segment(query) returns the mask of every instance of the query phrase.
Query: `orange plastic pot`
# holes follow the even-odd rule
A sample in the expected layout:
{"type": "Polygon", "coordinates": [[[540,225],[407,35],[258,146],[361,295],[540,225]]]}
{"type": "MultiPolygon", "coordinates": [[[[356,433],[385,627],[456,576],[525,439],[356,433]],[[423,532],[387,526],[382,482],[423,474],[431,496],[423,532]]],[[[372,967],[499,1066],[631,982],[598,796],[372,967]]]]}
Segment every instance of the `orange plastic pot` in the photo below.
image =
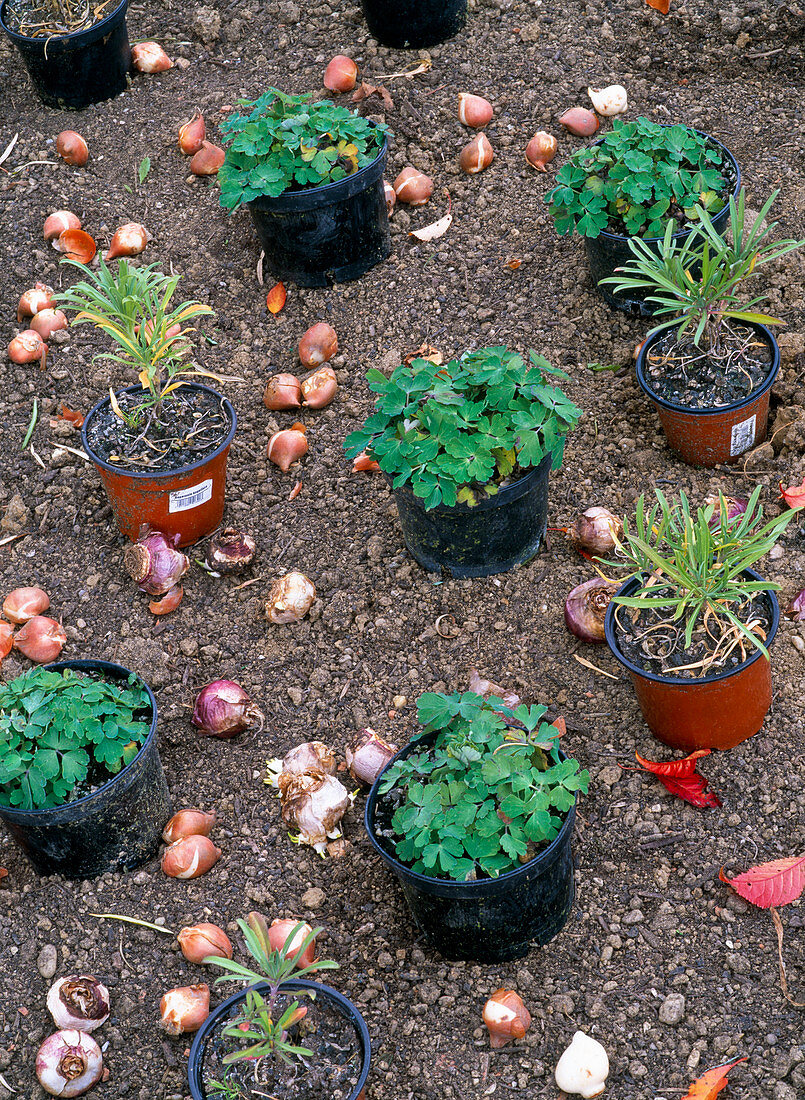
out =
{"type": "MultiPolygon", "coordinates": [[[[137,539],[141,523],[146,523],[169,536],[180,535],[178,546],[186,546],[211,533],[220,525],[223,515],[227,459],[237,420],[234,408],[229,401],[210,388],[192,382],[185,388],[206,391],[221,400],[231,423],[226,437],[215,451],[204,458],[175,470],[156,472],[125,471],[101,458],[92,449],[87,434],[94,418],[111,403],[108,396],[93,407],[83,424],[82,437],[84,449],[98,470],[121,534],[133,541],[137,539]]],[[[141,392],[140,387],[129,387],[121,393],[141,392]]]]}
{"type": "Polygon", "coordinates": [[[744,400],[714,409],[692,409],[661,398],[651,389],[646,377],[646,360],[648,352],[665,333],[661,331],[649,336],[640,351],[636,367],[637,381],[656,408],[669,445],[687,464],[705,467],[713,467],[720,463],[733,462],[742,454],[764,441],[767,433],[770,391],[778,374],[780,363],[780,352],[774,335],[766,326],[759,324],[749,325],[772,350],[772,365],[766,380],[744,400]]]}
{"type": "MultiPolygon", "coordinates": [[[[605,637],[613,655],[629,672],[643,716],[653,735],[661,742],[686,753],[699,749],[730,749],[757,733],[761,728],[772,701],[771,663],[758,649],[742,664],[732,669],[694,680],[649,673],[633,663],[621,652],[616,637],[614,616],[618,606],[612,601],[605,616],[605,637]]],[[[770,646],[777,632],[780,617],[779,606],[773,592],[767,592],[772,608],[772,623],[765,645],[770,646]]],[[[638,578],[630,578],[616,595],[631,595],[638,586],[638,578]]],[[[755,580],[763,579],[755,571],[747,569],[745,574],[755,580]]]]}

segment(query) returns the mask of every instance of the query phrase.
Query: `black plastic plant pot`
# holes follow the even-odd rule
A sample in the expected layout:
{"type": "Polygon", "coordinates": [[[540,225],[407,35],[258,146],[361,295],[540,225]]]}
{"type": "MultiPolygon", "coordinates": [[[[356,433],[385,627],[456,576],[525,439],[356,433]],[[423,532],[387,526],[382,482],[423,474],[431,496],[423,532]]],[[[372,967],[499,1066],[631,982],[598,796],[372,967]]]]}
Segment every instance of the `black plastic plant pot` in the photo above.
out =
{"type": "MultiPolygon", "coordinates": [[[[355,1005],[335,989],[317,981],[302,978],[286,980],[280,987],[280,991],[292,994],[294,990],[311,989],[316,991],[316,999],[327,1003],[352,1023],[355,1029],[361,1064],[361,1070],[356,1086],[348,1095],[344,1094],[344,1100],[363,1100],[370,1067],[371,1053],[371,1041],[366,1023],[355,1005]]],[[[245,998],[247,990],[240,990],[212,1011],[193,1039],[188,1058],[188,1082],[193,1100],[213,1100],[213,1094],[206,1091],[203,1082],[205,1049],[215,1032],[223,1030],[234,1010],[238,1008],[245,998]]],[[[265,992],[268,988],[263,982],[255,986],[258,992],[265,992]]],[[[216,1091],[215,1097],[221,1095],[216,1091]]]]}
{"type": "Polygon", "coordinates": [[[455,36],[463,27],[466,20],[467,0],[362,0],[363,11],[370,32],[382,45],[397,48],[421,48],[435,45],[455,36]]]}
{"type": "MultiPolygon", "coordinates": [[[[38,810],[26,810],[0,805],[0,818],[36,869],[42,875],[57,874],[76,879],[93,878],[103,873],[131,870],[153,857],[157,852],[163,827],[171,814],[171,803],[157,748],[157,707],[151,688],[141,680],[148,691],[152,712],[150,729],[145,741],[134,760],[94,792],[65,805],[38,810]]],[[[90,659],[64,661],[45,666],[53,672],[68,669],[102,674],[107,679],[122,680],[133,674],[124,667],[107,661],[90,659]]]]}
{"type": "Polygon", "coordinates": [[[507,571],[533,557],[537,552],[547,529],[548,487],[551,459],[548,454],[538,466],[532,468],[522,477],[493,496],[483,496],[473,508],[462,502],[452,506],[438,505],[428,511],[408,485],[393,490],[406,548],[422,567],[435,573],[444,568],[456,578],[487,576],[507,571]]]}
{"type": "Polygon", "coordinates": [[[125,90],[131,65],[131,56],[126,23],[127,0],[123,0],[105,17],[87,29],[64,35],[29,37],[13,31],[6,23],[8,0],[4,0],[0,9],[0,25],[16,47],[29,74],[39,99],[47,106],[68,110],[78,110],[113,97],[125,90]]]}
{"type": "MultiPolygon", "coordinates": [[[[628,263],[634,256],[629,247],[629,237],[604,231],[595,238],[585,238],[585,245],[593,282],[606,302],[612,307],[636,316],[651,316],[654,311],[653,304],[645,302],[645,296],[651,292],[635,290],[615,294],[610,286],[601,287],[598,281],[616,274],[616,269],[628,263]]],[[[740,189],[741,175],[738,164],[731,152],[711,135],[703,134],[712,145],[718,148],[731,168],[735,181],[732,196],[736,196],[740,189]]],[[[719,233],[723,233],[729,222],[729,203],[711,219],[714,227],[719,233]]],[[[684,242],[691,234],[691,229],[682,229],[671,236],[676,245],[684,242]]],[[[658,255],[663,237],[644,238],[644,242],[658,255]]]]}
{"type": "Polygon", "coordinates": [[[296,191],[287,191],[277,197],[260,196],[247,204],[265,255],[266,265],[276,280],[296,282],[300,286],[319,287],[356,279],[389,256],[391,249],[391,238],[383,181],[388,145],[384,142],[383,148],[370,164],[339,181],[296,191]]]}
{"type": "MultiPolygon", "coordinates": [[[[367,833],[374,848],[399,881],[415,923],[431,945],[446,959],[496,963],[523,957],[534,947],[546,945],[561,931],[568,919],[575,896],[571,843],[575,820],[576,803],[570,808],[558,836],[531,861],[498,877],[464,882],[429,877],[414,871],[396,859],[385,845],[390,842],[377,835],[377,801],[382,772],[368,794],[364,822],[367,833]]],[[[393,759],[400,759],[433,743],[435,734],[408,743],[393,759]]]]}

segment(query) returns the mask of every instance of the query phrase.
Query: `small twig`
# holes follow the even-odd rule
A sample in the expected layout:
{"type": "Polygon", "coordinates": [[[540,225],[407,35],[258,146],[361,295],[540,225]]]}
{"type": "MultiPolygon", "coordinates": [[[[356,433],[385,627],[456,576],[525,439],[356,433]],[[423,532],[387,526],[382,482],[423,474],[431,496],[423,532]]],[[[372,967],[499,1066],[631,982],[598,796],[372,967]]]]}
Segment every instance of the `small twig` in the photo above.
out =
{"type": "Polygon", "coordinates": [[[781,920],[778,912],[775,907],[771,907],[770,911],[777,935],[778,945],[778,956],[781,988],[784,996],[789,1003],[795,1007],[805,1008],[805,1002],[799,1002],[795,1001],[789,991],[782,952],[783,944],[783,929],[781,920]]]}
{"type": "Polygon", "coordinates": [[[31,443],[29,449],[31,455],[34,459],[40,466],[42,469],[46,469],[46,465],[42,459],[35,450],[31,443]]]}
{"type": "Polygon", "coordinates": [[[89,915],[100,918],[117,920],[148,928],[152,930],[173,936],[175,934],[171,929],[142,920],[124,915],[111,913],[103,913],[89,912],[89,915]]]}
{"type": "Polygon", "coordinates": [[[60,442],[49,440],[47,441],[50,445],[68,452],[80,458],[89,463],[90,459],[83,450],[70,447],[60,442]]]}
{"type": "Polygon", "coordinates": [[[586,659],[577,654],[574,653],[573,656],[580,664],[589,669],[614,680],[619,680],[618,676],[603,670],[599,668],[586,659]]]}

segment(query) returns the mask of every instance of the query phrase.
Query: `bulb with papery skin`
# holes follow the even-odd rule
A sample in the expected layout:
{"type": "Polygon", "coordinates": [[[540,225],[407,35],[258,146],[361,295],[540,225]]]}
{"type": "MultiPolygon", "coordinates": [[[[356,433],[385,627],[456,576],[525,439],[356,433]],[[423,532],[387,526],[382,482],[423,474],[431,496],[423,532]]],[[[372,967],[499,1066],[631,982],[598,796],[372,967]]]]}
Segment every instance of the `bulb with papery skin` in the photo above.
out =
{"type": "Polygon", "coordinates": [[[110,1013],[110,1001],[108,989],[93,976],[84,974],[67,976],[57,980],[49,990],[47,998],[47,1008],[58,1028],[73,1028],[85,1032],[91,1032],[106,1022],[110,1013]]]}
{"type": "Polygon", "coordinates": [[[22,587],[14,590],[3,600],[2,612],[11,621],[19,625],[27,622],[36,615],[40,615],[50,607],[49,595],[42,589],[38,587],[22,587]]]}
{"type": "Polygon", "coordinates": [[[163,595],[173,588],[189,567],[189,558],[175,546],[181,536],[177,534],[169,538],[161,532],[150,528],[147,524],[142,524],[140,530],[138,540],[124,550],[124,568],[142,591],[152,596],[163,595]]]}
{"type": "Polygon", "coordinates": [[[590,136],[599,128],[599,121],[594,113],[584,108],[577,107],[566,110],[557,122],[575,136],[590,136]]]}
{"type": "Polygon", "coordinates": [[[301,383],[301,391],[303,399],[302,404],[313,409],[321,409],[330,404],[334,398],[338,388],[335,372],[331,366],[327,365],[318,369],[301,383]]]}
{"type": "Polygon", "coordinates": [[[272,411],[296,408],[301,407],[301,386],[299,381],[294,375],[287,373],[281,373],[271,376],[267,381],[263,396],[263,404],[272,411]]]}
{"type": "Polygon", "coordinates": [[[46,309],[52,309],[54,305],[53,298],[54,288],[37,281],[36,286],[25,291],[20,298],[17,310],[17,322],[21,323],[24,318],[31,317],[46,309]]]}
{"type": "Polygon", "coordinates": [[[196,808],[190,807],[178,811],[171,817],[162,833],[162,838],[166,843],[171,844],[187,836],[196,835],[208,836],[215,822],[216,816],[214,812],[208,813],[196,808]]]}
{"type": "Polygon", "coordinates": [[[223,149],[212,143],[204,140],[197,152],[193,155],[189,165],[191,173],[197,176],[209,176],[216,175],[224,163],[225,153],[223,149]]]}
{"type": "Polygon", "coordinates": [[[392,185],[385,179],[383,182],[387,213],[391,218],[397,199],[396,193],[392,185]]]}
{"type": "Polygon", "coordinates": [[[356,85],[358,72],[357,66],[353,60],[345,55],[336,55],[328,64],[324,74],[323,82],[325,89],[338,93],[345,93],[354,89],[356,85]]]}
{"type": "Polygon", "coordinates": [[[192,879],[207,873],[219,860],[222,853],[207,836],[193,834],[177,841],[170,845],[163,854],[161,862],[161,869],[167,876],[182,879],[192,879]]]}
{"type": "Polygon", "coordinates": [[[267,448],[267,456],[269,460],[280,468],[283,472],[287,472],[290,467],[307,453],[309,448],[306,436],[303,430],[293,428],[280,430],[271,435],[267,448]]]}
{"type": "Polygon", "coordinates": [[[600,643],[605,640],[604,619],[610,601],[620,586],[618,582],[608,582],[600,578],[593,578],[573,588],[566,598],[564,610],[564,619],[568,631],[583,641],[595,643],[600,643]]]}
{"type": "Polygon", "coordinates": [[[315,600],[316,590],[312,581],[300,572],[291,572],[273,581],[266,605],[266,616],[274,624],[284,624],[301,621],[307,613],[315,600]]]}
{"type": "Polygon", "coordinates": [[[494,992],[485,1004],[483,1011],[483,1020],[489,1032],[490,1046],[494,1049],[499,1049],[515,1039],[523,1038],[531,1025],[531,1017],[522,1000],[516,992],[500,988],[494,992]]]}
{"type": "Polygon", "coordinates": [[[52,662],[58,658],[67,639],[61,624],[46,616],[36,615],[24,624],[14,637],[14,647],[35,663],[43,664],[52,662]]]}
{"type": "Polygon", "coordinates": [[[406,166],[394,181],[393,186],[398,201],[413,206],[422,205],[427,202],[433,191],[433,179],[411,166],[406,166]]]}
{"type": "Polygon", "coordinates": [[[204,118],[200,111],[196,111],[192,119],[183,124],[179,129],[178,144],[181,152],[185,155],[193,156],[201,148],[206,136],[206,127],[204,118]]]}
{"type": "Polygon", "coordinates": [[[132,65],[136,71],[150,74],[165,71],[172,67],[173,63],[160,45],[152,41],[137,44],[132,47],[132,65]]]}
{"type": "Polygon", "coordinates": [[[247,533],[233,527],[225,527],[211,538],[208,544],[205,559],[210,569],[225,575],[240,573],[251,564],[255,556],[257,548],[254,538],[247,533]]]}
{"type": "Polygon", "coordinates": [[[305,367],[315,368],[330,360],[338,351],[338,341],[336,332],[328,323],[319,322],[308,329],[301,338],[298,345],[298,353],[300,360],[305,367]]]}
{"type": "Polygon", "coordinates": [[[65,130],[58,134],[56,141],[56,151],[68,165],[82,167],[87,164],[89,153],[86,141],[78,132],[71,130],[65,130]]]}
{"type": "Polygon", "coordinates": [[[459,93],[458,100],[458,118],[461,123],[472,128],[482,128],[490,122],[493,116],[493,106],[489,101],[477,95],[466,93],[459,93]]]}
{"type": "Polygon", "coordinates": [[[113,235],[109,248],[104,258],[106,262],[114,258],[138,255],[145,250],[150,236],[144,226],[138,223],[126,223],[118,228],[113,235]]]}
{"type": "Polygon", "coordinates": [[[494,158],[494,152],[491,144],[485,134],[479,133],[464,148],[461,152],[459,159],[460,166],[465,173],[472,174],[477,174],[489,166],[494,158]]]}
{"type": "Polygon", "coordinates": [[[8,355],[10,360],[16,364],[22,365],[39,361],[41,367],[44,368],[47,351],[46,344],[39,333],[32,329],[25,329],[11,340],[8,346],[8,355]]]}
{"type": "Polygon", "coordinates": [[[42,1088],[51,1095],[66,1098],[78,1097],[95,1085],[101,1078],[103,1071],[103,1060],[100,1048],[92,1036],[83,1031],[72,1029],[62,1029],[48,1036],[38,1050],[35,1065],[36,1075],[42,1088]]]}
{"type": "Polygon", "coordinates": [[[370,786],[374,783],[378,776],[399,750],[397,745],[387,742],[371,728],[366,728],[360,731],[352,745],[345,748],[345,760],[351,776],[356,780],[370,786]]]}
{"type": "Polygon", "coordinates": [[[568,530],[568,536],[575,547],[586,554],[599,555],[614,552],[623,534],[623,524],[621,519],[602,506],[592,506],[579,515],[572,526],[568,530]]]}
{"type": "MultiPolygon", "coordinates": [[[[306,937],[312,933],[313,929],[310,924],[289,918],[278,918],[273,920],[267,930],[267,937],[273,950],[279,950],[286,947],[286,957],[290,959],[298,954],[306,937]],[[301,924],[301,926],[294,935],[294,929],[301,924]]],[[[314,938],[307,946],[295,962],[295,966],[300,969],[309,965],[314,962],[316,942],[314,938]]]]}
{"type": "Polygon", "coordinates": [[[201,734],[226,739],[232,737],[249,728],[263,729],[265,715],[256,705],[252,704],[246,691],[236,682],[225,680],[217,680],[206,686],[200,691],[196,699],[191,721],[201,734]]]}
{"type": "Polygon", "coordinates": [[[323,742],[317,741],[308,741],[296,746],[285,755],[282,760],[282,771],[286,774],[301,774],[308,772],[321,771],[328,774],[335,774],[336,768],[336,759],[333,750],[323,742]]]}
{"type": "Polygon", "coordinates": [[[177,987],[166,992],[160,1000],[160,1010],[162,1026],[169,1035],[176,1036],[197,1031],[209,1016],[210,989],[208,985],[202,983],[194,986],[177,987]]]}
{"type": "Polygon", "coordinates": [[[190,962],[199,964],[209,957],[233,959],[233,950],[231,942],[223,929],[213,924],[207,923],[201,923],[193,926],[183,927],[178,934],[177,938],[183,955],[190,962]]]}
{"type": "Polygon", "coordinates": [[[80,219],[72,211],[61,210],[48,215],[43,225],[43,236],[46,241],[51,242],[58,238],[65,230],[72,229],[80,229],[82,224],[80,219]]]}
{"type": "Polygon", "coordinates": [[[553,159],[557,151],[558,145],[556,138],[545,131],[538,131],[528,143],[525,154],[528,164],[540,172],[546,172],[545,165],[553,159]]]}
{"type": "Polygon", "coordinates": [[[43,341],[47,342],[55,332],[67,329],[69,324],[66,316],[61,310],[53,309],[43,309],[33,316],[30,323],[31,330],[37,332],[43,341]]]}

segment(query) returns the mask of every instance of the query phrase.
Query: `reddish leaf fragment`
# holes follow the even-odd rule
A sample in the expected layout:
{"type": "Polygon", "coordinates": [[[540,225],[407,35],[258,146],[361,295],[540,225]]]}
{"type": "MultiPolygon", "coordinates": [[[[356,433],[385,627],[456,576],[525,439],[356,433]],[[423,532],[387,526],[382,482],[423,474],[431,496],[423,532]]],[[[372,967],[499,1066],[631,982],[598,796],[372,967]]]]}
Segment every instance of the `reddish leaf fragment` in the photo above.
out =
{"type": "Polygon", "coordinates": [[[758,907],[765,908],[787,904],[799,897],[805,889],[805,854],[776,860],[754,866],[731,880],[725,876],[722,869],[719,874],[720,879],[732,887],[739,895],[758,907]]]}
{"type": "Polygon", "coordinates": [[[732,1062],[709,1070],[691,1084],[689,1091],[683,1100],[715,1100],[717,1094],[728,1085],[727,1076],[732,1068],[739,1063],[747,1061],[745,1056],[732,1062]]]}
{"type": "Polygon", "coordinates": [[[287,295],[285,285],[281,282],[277,282],[268,293],[266,301],[267,307],[272,314],[275,314],[282,310],[285,304],[287,295]]]}
{"type": "Polygon", "coordinates": [[[369,457],[364,450],[354,459],[352,467],[353,472],[367,471],[368,472],[380,470],[379,463],[369,457]]]}
{"type": "Polygon", "coordinates": [[[0,867],[0,880],[8,876],[9,873],[7,869],[3,867],[0,867]]]}
{"type": "Polygon", "coordinates": [[[644,0],[648,5],[662,14],[666,16],[669,12],[670,6],[670,0],[644,0]]]}
{"type": "Polygon", "coordinates": [[[293,501],[299,495],[301,491],[303,486],[303,480],[298,480],[290,492],[288,498],[289,501],[293,501]]]}
{"type": "Polygon", "coordinates": [[[791,602],[785,612],[785,617],[794,621],[805,621],[805,589],[803,589],[791,602]]]}
{"type": "Polygon", "coordinates": [[[713,791],[706,791],[709,781],[696,771],[696,763],[699,758],[710,754],[710,749],[699,749],[679,761],[655,762],[646,759],[635,753],[638,763],[646,770],[655,775],[672,794],[700,808],[712,807],[717,808],[723,804],[713,791]]]}
{"type": "Polygon", "coordinates": [[[805,506],[805,477],[799,486],[790,486],[784,489],[781,480],[779,483],[782,497],[791,509],[797,509],[805,506]]]}
{"type": "Polygon", "coordinates": [[[63,420],[73,424],[77,427],[81,427],[84,422],[84,414],[78,411],[72,410],[62,403],[60,407],[60,411],[55,419],[59,420],[63,420]]]}
{"type": "Polygon", "coordinates": [[[382,99],[384,110],[389,111],[394,110],[394,103],[387,89],[382,85],[376,86],[364,81],[356,88],[352,96],[352,102],[358,102],[371,96],[376,95],[382,99]]]}

